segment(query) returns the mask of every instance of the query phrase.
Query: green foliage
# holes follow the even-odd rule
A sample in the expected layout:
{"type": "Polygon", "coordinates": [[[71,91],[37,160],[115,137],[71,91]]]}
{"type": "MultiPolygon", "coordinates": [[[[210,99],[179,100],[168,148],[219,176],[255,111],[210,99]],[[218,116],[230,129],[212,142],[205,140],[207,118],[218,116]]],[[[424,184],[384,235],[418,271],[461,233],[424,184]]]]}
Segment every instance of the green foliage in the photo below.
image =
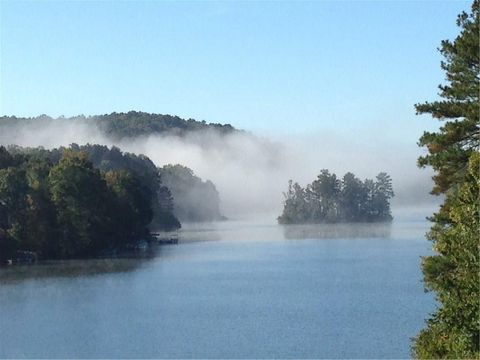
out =
{"type": "Polygon", "coordinates": [[[462,28],[460,35],[452,42],[448,40],[442,41],[440,51],[445,59],[441,64],[442,69],[446,72],[447,85],[439,85],[442,100],[415,105],[418,114],[429,113],[435,118],[445,122],[438,132],[425,132],[420,139],[419,145],[428,147],[429,154],[419,159],[419,165],[423,167],[429,165],[437,172],[434,178],[435,182],[433,193],[437,194],[446,192],[450,187],[462,182],[466,172],[467,163],[470,156],[478,147],[479,135],[479,125],[478,118],[480,110],[479,96],[480,92],[479,15],[479,4],[477,0],[473,2],[471,14],[461,13],[456,23],[462,28]]]}
{"type": "Polygon", "coordinates": [[[435,223],[428,236],[434,243],[434,249],[438,255],[424,257],[422,263],[426,288],[435,291],[441,306],[438,310],[427,322],[428,326],[416,337],[413,350],[417,358],[479,358],[480,322],[480,283],[479,279],[480,261],[480,246],[479,242],[480,216],[479,206],[480,200],[479,188],[480,184],[480,153],[472,153],[469,165],[469,170],[462,185],[455,196],[449,198],[448,210],[445,215],[446,219],[435,223]]]}
{"type": "Polygon", "coordinates": [[[60,257],[84,256],[109,247],[112,237],[108,205],[108,188],[98,169],[94,169],[86,154],[70,151],[66,151],[59,163],[51,169],[48,179],[52,201],[56,209],[60,235],[60,257]]]}
{"type": "Polygon", "coordinates": [[[89,145],[79,146],[73,143],[71,146],[74,150],[86,152],[96,168],[98,168],[103,171],[119,171],[124,170],[135,174],[144,190],[149,192],[153,211],[153,217],[151,217],[151,227],[162,230],[174,230],[180,228],[180,223],[177,218],[173,213],[173,199],[168,188],[165,187],[161,180],[159,171],[153,162],[147,157],[143,155],[137,155],[130,153],[124,153],[114,146],[110,148],[102,145],[89,145]]]}
{"type": "Polygon", "coordinates": [[[95,116],[91,118],[95,121],[100,129],[107,134],[118,138],[125,137],[133,137],[145,135],[167,133],[181,136],[190,131],[213,129],[220,131],[222,133],[234,132],[234,128],[230,125],[212,124],[208,124],[204,121],[196,121],[192,119],[185,120],[176,116],[156,114],[152,114],[141,112],[131,111],[127,113],[114,113],[106,115],[95,116]]]}
{"type": "Polygon", "coordinates": [[[22,168],[8,167],[8,168],[0,170],[0,205],[3,209],[4,218],[2,219],[2,223],[4,223],[12,236],[11,238],[7,239],[9,248],[17,246],[13,240],[24,237],[27,231],[26,226],[26,217],[27,203],[26,205],[28,187],[25,176],[25,172],[22,168]]]}
{"type": "Polygon", "coordinates": [[[25,164],[26,170],[26,177],[28,188],[26,227],[28,230],[22,240],[22,250],[29,250],[37,252],[47,257],[54,257],[58,256],[58,240],[56,210],[51,198],[50,190],[48,182],[48,176],[52,167],[51,162],[46,159],[31,159],[25,164]]]}
{"type": "Polygon", "coordinates": [[[82,115],[69,118],[60,117],[55,119],[45,115],[41,115],[33,118],[4,117],[0,117],[0,129],[5,128],[22,126],[33,127],[52,125],[68,122],[95,125],[101,131],[108,136],[115,139],[150,135],[155,134],[166,134],[170,135],[183,136],[189,132],[195,131],[214,130],[222,134],[227,134],[236,131],[230,124],[225,125],[212,123],[207,124],[205,121],[197,121],[193,119],[186,120],[176,116],[131,111],[127,113],[118,113],[114,112],[110,114],[90,116],[86,117],[82,115]]]}
{"type": "Polygon", "coordinates": [[[120,234],[128,240],[132,241],[146,235],[145,231],[153,218],[153,210],[151,204],[152,193],[149,188],[143,185],[140,180],[131,173],[126,171],[108,171],[105,175],[108,187],[115,195],[113,202],[114,210],[114,222],[120,226],[118,230],[120,234]]]}
{"type": "Polygon", "coordinates": [[[340,181],[335,174],[330,174],[329,170],[322,170],[316,179],[304,189],[297,183],[289,182],[288,191],[284,194],[285,198],[283,213],[278,218],[279,223],[286,224],[316,223],[351,222],[387,222],[392,220],[389,201],[394,195],[390,176],[385,173],[378,174],[375,182],[368,179],[362,182],[351,173],[346,174],[340,181]]]}
{"type": "Polygon", "coordinates": [[[8,149],[17,156],[26,155],[32,158],[47,158],[54,163],[58,163],[64,152],[69,149],[78,152],[83,152],[87,154],[94,167],[104,172],[113,171],[127,171],[135,175],[143,187],[147,188],[150,193],[153,212],[153,216],[150,227],[161,230],[174,230],[180,228],[180,223],[173,213],[173,199],[169,190],[161,182],[159,171],[153,162],[147,157],[143,155],[137,155],[130,153],[124,153],[118,148],[114,146],[110,148],[104,145],[90,144],[80,146],[76,144],[71,144],[69,148],[61,147],[57,149],[47,150],[40,148],[27,148],[13,147],[8,149]]]}
{"type": "Polygon", "coordinates": [[[15,166],[18,162],[15,158],[4,146],[0,146],[0,169],[4,169],[11,166],[15,166]]]}
{"type": "Polygon", "coordinates": [[[423,258],[422,263],[425,284],[427,289],[435,292],[440,307],[427,321],[427,325],[414,340],[412,350],[416,358],[480,358],[480,266],[479,215],[480,156],[478,152],[479,130],[479,94],[480,88],[479,57],[479,1],[474,1],[471,14],[461,13],[456,23],[461,27],[461,33],[453,42],[446,40],[442,42],[440,50],[445,59],[441,66],[446,73],[447,84],[440,86],[442,100],[415,106],[418,113],[429,113],[434,117],[446,122],[436,133],[424,133],[418,144],[428,147],[428,155],[419,159],[419,166],[432,166],[436,172],[434,177],[435,185],[432,193],[436,194],[445,193],[445,200],[439,211],[431,219],[434,223],[427,237],[432,241],[436,255],[423,258]]]}
{"type": "Polygon", "coordinates": [[[189,221],[198,222],[219,220],[223,218],[219,210],[220,198],[214,184],[210,181],[202,181],[199,177],[195,176],[192,170],[182,165],[166,165],[159,169],[161,177],[162,183],[170,189],[174,200],[174,206],[173,210],[176,216],[182,221],[189,221]]]}
{"type": "Polygon", "coordinates": [[[117,149],[88,145],[84,147],[73,145],[68,149],[57,149],[49,151],[42,149],[13,149],[12,154],[0,147],[0,156],[4,168],[0,169],[0,260],[12,258],[18,250],[34,251],[42,258],[59,258],[88,257],[102,252],[115,250],[128,244],[148,237],[149,233],[148,227],[153,222],[155,206],[162,212],[157,217],[167,224],[166,228],[171,229],[179,226],[178,220],[172,214],[171,196],[165,198],[165,193],[170,194],[160,184],[158,172],[150,159],[122,153],[117,149]],[[94,158],[107,171],[100,171],[89,158],[94,158]],[[87,153],[84,149],[89,150],[92,156],[87,153]]]}

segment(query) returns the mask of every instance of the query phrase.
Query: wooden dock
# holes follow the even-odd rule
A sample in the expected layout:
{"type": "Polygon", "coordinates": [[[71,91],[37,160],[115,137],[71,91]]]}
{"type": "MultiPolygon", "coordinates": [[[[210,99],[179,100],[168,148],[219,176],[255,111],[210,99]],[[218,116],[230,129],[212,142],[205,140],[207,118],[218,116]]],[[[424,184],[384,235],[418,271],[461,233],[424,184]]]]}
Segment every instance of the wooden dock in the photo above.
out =
{"type": "Polygon", "coordinates": [[[176,233],[151,233],[151,235],[159,245],[168,244],[178,244],[178,234],[176,233]]]}

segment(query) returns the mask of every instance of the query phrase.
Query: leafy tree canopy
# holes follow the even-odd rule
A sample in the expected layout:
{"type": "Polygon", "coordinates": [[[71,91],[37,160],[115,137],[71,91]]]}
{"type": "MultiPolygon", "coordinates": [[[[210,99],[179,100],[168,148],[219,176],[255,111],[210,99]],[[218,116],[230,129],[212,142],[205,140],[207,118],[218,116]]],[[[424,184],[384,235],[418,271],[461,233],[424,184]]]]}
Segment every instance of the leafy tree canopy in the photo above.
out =
{"type": "Polygon", "coordinates": [[[114,251],[138,240],[149,238],[149,227],[169,230],[178,228],[180,224],[172,211],[173,206],[170,192],[161,184],[158,171],[148,158],[124,153],[115,148],[91,145],[79,146],[74,144],[68,148],[49,150],[41,149],[22,149],[14,146],[10,152],[0,146],[0,260],[14,258],[17,251],[35,251],[41,258],[59,258],[88,257],[106,251],[114,251]]]}

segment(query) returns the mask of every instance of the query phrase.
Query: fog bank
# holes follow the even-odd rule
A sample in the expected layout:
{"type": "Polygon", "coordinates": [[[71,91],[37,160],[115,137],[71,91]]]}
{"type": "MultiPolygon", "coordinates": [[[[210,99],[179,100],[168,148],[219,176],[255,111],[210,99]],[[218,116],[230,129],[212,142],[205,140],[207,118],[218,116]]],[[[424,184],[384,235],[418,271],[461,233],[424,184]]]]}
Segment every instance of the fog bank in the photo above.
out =
{"type": "Polygon", "coordinates": [[[277,216],[281,210],[283,198],[282,192],[286,190],[288,180],[292,179],[303,186],[315,179],[321,169],[326,168],[341,177],[349,170],[362,179],[375,177],[378,172],[385,171],[391,175],[396,196],[391,203],[394,215],[403,208],[424,209],[427,214],[434,208],[439,199],[428,194],[432,186],[431,169],[417,169],[416,160],[422,150],[417,148],[415,144],[408,145],[391,143],[387,145],[379,142],[367,141],[352,136],[348,138],[325,133],[260,137],[241,132],[221,135],[213,130],[189,133],[186,137],[154,135],[114,140],[101,133],[94,124],[56,120],[54,124],[23,125],[12,127],[0,126],[0,145],[14,144],[23,146],[52,148],[72,144],[96,143],[110,146],[115,145],[125,151],[148,156],[159,166],[179,163],[192,169],[196,175],[215,184],[220,195],[222,213],[231,218],[241,218],[259,216],[277,216]]]}

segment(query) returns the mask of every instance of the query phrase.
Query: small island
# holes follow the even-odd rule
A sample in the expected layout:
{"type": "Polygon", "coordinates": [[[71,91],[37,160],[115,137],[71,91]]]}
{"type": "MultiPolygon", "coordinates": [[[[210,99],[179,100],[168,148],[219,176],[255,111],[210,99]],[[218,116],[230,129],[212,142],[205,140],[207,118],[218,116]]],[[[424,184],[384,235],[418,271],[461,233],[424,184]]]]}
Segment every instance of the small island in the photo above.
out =
{"type": "Polygon", "coordinates": [[[285,194],[283,213],[277,219],[280,224],[336,223],[341,222],[391,222],[392,218],[390,207],[390,200],[394,195],[391,178],[387,173],[381,172],[376,177],[376,181],[369,179],[362,181],[356,177],[353,173],[349,172],[340,179],[334,174],[324,169],[313,182],[304,188],[290,179],[287,192],[285,194]]]}

